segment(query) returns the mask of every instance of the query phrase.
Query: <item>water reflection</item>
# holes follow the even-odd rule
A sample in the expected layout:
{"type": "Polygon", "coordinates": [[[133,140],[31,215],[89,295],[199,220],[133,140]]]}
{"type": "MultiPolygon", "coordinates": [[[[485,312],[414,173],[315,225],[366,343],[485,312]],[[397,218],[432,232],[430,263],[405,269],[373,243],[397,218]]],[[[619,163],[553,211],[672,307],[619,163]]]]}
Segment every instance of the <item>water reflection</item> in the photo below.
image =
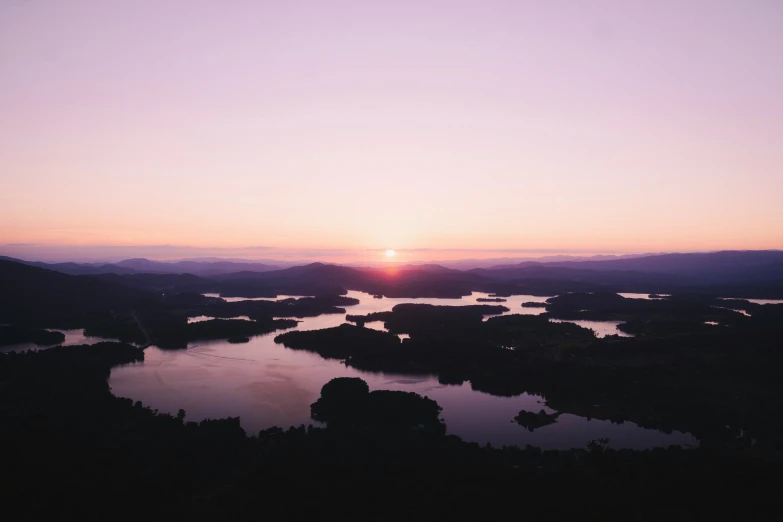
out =
{"type": "Polygon", "coordinates": [[[601,338],[610,335],[617,335],[621,337],[631,337],[633,336],[618,329],[618,325],[622,323],[621,321],[600,321],[578,320],[567,320],[550,318],[550,322],[570,322],[579,325],[579,326],[593,330],[597,337],[601,338]]]}
{"type": "Polygon", "coordinates": [[[33,343],[26,343],[4,346],[0,347],[0,352],[21,351],[26,351],[30,350],[35,351],[43,350],[57,346],[70,346],[84,344],[93,344],[107,341],[107,339],[98,337],[85,335],[84,330],[82,329],[61,330],[55,329],[49,329],[47,330],[60,332],[64,334],[65,340],[61,343],[56,343],[52,345],[40,346],[33,343]]]}
{"type": "MultiPolygon", "coordinates": [[[[522,307],[522,304],[527,302],[544,303],[550,298],[546,296],[518,295],[505,297],[506,302],[479,302],[478,299],[483,298],[489,298],[490,294],[474,292],[471,296],[457,302],[456,305],[474,304],[479,304],[500,305],[505,306],[511,310],[502,314],[497,315],[518,314],[527,315],[539,315],[545,313],[546,309],[542,307],[522,307]]],[[[487,319],[496,315],[491,315],[484,318],[487,319]]]]}
{"type": "Polygon", "coordinates": [[[714,306],[714,308],[716,308],[728,310],[739,313],[745,316],[750,316],[751,314],[744,310],[733,309],[725,307],[714,306]]]}
{"type": "MultiPolygon", "coordinates": [[[[217,319],[219,318],[203,315],[200,316],[190,317],[187,320],[187,324],[200,322],[217,319]]],[[[242,320],[251,321],[250,317],[242,315],[244,316],[239,316],[233,317],[230,319],[237,319],[242,320]]]]}
{"type": "MultiPolygon", "coordinates": [[[[629,422],[620,425],[563,414],[556,423],[531,432],[511,420],[523,409],[538,412],[543,406],[540,397],[525,394],[515,397],[497,397],[471,390],[469,382],[459,386],[443,386],[432,376],[417,376],[362,372],[309,352],[288,349],[273,342],[274,334],[253,337],[248,344],[232,344],[222,341],[192,343],[187,350],[167,351],[152,347],[145,349],[145,362],[114,368],[109,384],[117,396],[132,398],[164,412],[174,413],[181,408],[186,409],[188,421],[239,415],[244,428],[251,434],[268,427],[315,424],[309,417],[309,405],[318,398],[321,386],[334,377],[348,376],[359,377],[368,382],[370,388],[412,391],[435,399],[443,408],[442,416],[450,433],[459,435],[465,440],[496,445],[529,444],[552,449],[583,447],[591,440],[608,436],[613,447],[639,449],[673,444],[698,445],[691,435],[676,432],[671,434],[641,428],[629,422]]],[[[450,305],[471,304],[488,294],[477,294],[461,299],[376,299],[368,294],[350,291],[348,296],[360,299],[360,304],[348,308],[350,314],[363,314],[392,309],[395,304],[410,302],[450,305]]],[[[308,330],[337,326],[345,321],[344,313],[303,319],[296,328],[308,330]]],[[[514,313],[523,313],[522,302],[547,299],[533,296],[515,296],[504,303],[514,313]]],[[[384,324],[377,322],[366,326],[382,329],[384,324]]]]}
{"type": "Polygon", "coordinates": [[[303,296],[282,295],[278,295],[277,298],[265,297],[247,298],[249,297],[221,297],[219,293],[203,293],[204,297],[220,298],[228,302],[249,301],[269,301],[280,300],[290,298],[298,298],[303,296]]]}
{"type": "Polygon", "coordinates": [[[783,299],[756,299],[734,298],[720,298],[723,299],[741,299],[747,301],[751,303],[763,305],[770,304],[783,304],[783,299]]]}
{"type": "Polygon", "coordinates": [[[656,294],[661,297],[650,297],[651,294],[641,293],[619,293],[617,294],[625,298],[637,299],[652,300],[661,300],[665,297],[670,296],[667,294],[656,294]]]}

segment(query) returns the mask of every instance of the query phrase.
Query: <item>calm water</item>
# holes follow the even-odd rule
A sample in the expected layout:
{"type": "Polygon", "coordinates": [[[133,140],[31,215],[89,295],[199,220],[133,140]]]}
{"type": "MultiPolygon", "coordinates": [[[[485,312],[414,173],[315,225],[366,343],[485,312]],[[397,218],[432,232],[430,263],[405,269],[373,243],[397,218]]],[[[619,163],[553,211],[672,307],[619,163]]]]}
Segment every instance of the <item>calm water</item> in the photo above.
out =
{"type": "MultiPolygon", "coordinates": [[[[279,295],[276,299],[265,297],[256,298],[234,297],[222,297],[227,302],[235,302],[249,300],[253,301],[262,300],[279,300],[287,298],[297,298],[302,296],[279,295]]],[[[207,297],[220,298],[220,293],[205,293],[204,296],[207,297]]]]}
{"type": "Polygon", "coordinates": [[[592,329],[595,333],[597,337],[604,337],[608,335],[617,335],[621,337],[632,337],[633,335],[623,332],[617,328],[621,321],[600,321],[578,320],[566,320],[550,318],[550,322],[570,322],[576,324],[585,328],[592,329]]]}
{"type": "MultiPolygon", "coordinates": [[[[188,421],[239,415],[243,426],[251,435],[267,427],[316,424],[309,416],[309,405],[319,397],[321,387],[333,377],[356,376],[366,380],[371,388],[412,391],[436,400],[443,408],[442,416],[450,433],[459,435],[465,440],[496,445],[527,444],[556,449],[583,447],[591,440],[608,436],[613,447],[639,449],[673,444],[698,445],[691,435],[676,432],[669,435],[653,430],[643,429],[632,423],[616,424],[569,415],[561,415],[557,422],[531,433],[512,420],[520,410],[537,411],[543,407],[540,397],[524,394],[513,398],[497,397],[471,390],[469,383],[458,386],[443,386],[433,376],[415,376],[362,372],[309,352],[291,350],[273,342],[275,333],[252,338],[248,344],[230,344],[225,341],[191,343],[187,350],[165,351],[152,347],[145,349],[145,362],[114,368],[109,383],[115,395],[138,400],[163,412],[175,413],[180,408],[186,409],[188,421]]],[[[350,314],[363,314],[391,309],[395,304],[409,302],[454,305],[470,304],[487,295],[475,293],[462,299],[376,299],[368,294],[350,291],[348,296],[359,298],[360,304],[346,308],[350,314]]],[[[330,314],[302,320],[297,329],[308,330],[337,326],[344,322],[344,314],[330,314]]],[[[545,301],[543,297],[515,296],[502,303],[513,313],[541,313],[544,309],[522,308],[521,303],[527,301],[545,301]]],[[[384,323],[376,322],[366,326],[381,329],[384,323]]]]}
{"type": "MultiPolygon", "coordinates": [[[[739,299],[743,299],[749,302],[762,305],[769,304],[783,304],[783,299],[752,299],[736,298],[739,299]]],[[[720,298],[723,299],[736,299],[734,298],[720,298]]]]}
{"type": "MultiPolygon", "coordinates": [[[[650,295],[652,294],[638,293],[619,293],[620,296],[627,298],[637,299],[652,300],[662,300],[662,297],[651,298],[650,295]]],[[[658,294],[663,296],[667,296],[670,294],[658,294]]]]}
{"type": "Polygon", "coordinates": [[[724,309],[726,310],[730,310],[738,313],[749,317],[751,314],[743,310],[733,309],[725,307],[714,306],[714,308],[724,309]]]}
{"type": "Polygon", "coordinates": [[[39,346],[33,343],[25,343],[0,347],[0,352],[19,351],[25,351],[29,350],[36,351],[45,349],[60,345],[67,346],[86,344],[93,344],[106,341],[108,339],[85,335],[83,330],[78,329],[74,330],[60,330],[50,329],[48,330],[61,332],[65,335],[65,339],[63,343],[47,346],[39,346]]]}
{"type": "MultiPolygon", "coordinates": [[[[216,319],[218,318],[204,315],[199,316],[191,317],[187,318],[187,324],[206,321],[216,319]]],[[[236,316],[231,319],[239,319],[244,320],[251,321],[250,317],[246,316],[236,316]]]]}

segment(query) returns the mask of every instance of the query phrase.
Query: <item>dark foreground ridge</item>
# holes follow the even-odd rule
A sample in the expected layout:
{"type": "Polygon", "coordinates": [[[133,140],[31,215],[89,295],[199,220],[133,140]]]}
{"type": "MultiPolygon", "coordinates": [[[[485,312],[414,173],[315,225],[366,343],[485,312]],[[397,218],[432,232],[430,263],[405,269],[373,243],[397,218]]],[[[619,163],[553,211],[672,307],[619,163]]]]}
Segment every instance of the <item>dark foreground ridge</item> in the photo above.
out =
{"type": "Polygon", "coordinates": [[[119,519],[256,519],[262,509],[265,518],[287,520],[332,517],[348,520],[498,519],[519,511],[537,520],[761,520],[772,514],[780,481],[777,462],[698,450],[673,448],[648,451],[616,451],[605,448],[605,441],[595,441],[582,450],[543,452],[537,449],[496,449],[463,442],[457,437],[444,435],[436,403],[411,393],[372,391],[359,379],[336,379],[325,385],[320,399],[312,405],[313,416],[329,423],[327,428],[268,429],[248,438],[236,418],[187,423],[185,412],[162,414],[111,394],[106,382],[111,366],[143,360],[143,351],[116,342],[0,355],[0,447],[6,448],[0,480],[0,503],[17,520],[92,517],[112,511],[119,519]]]}

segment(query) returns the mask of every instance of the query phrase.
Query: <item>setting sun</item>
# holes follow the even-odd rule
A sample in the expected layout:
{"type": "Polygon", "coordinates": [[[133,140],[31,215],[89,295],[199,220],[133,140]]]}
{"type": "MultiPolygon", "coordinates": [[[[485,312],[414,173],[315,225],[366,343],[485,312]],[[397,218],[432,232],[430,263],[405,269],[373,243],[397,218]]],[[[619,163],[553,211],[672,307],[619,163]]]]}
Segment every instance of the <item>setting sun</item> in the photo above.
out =
{"type": "Polygon", "coordinates": [[[395,250],[391,249],[387,249],[385,253],[385,256],[389,258],[394,257],[396,254],[395,250]]]}

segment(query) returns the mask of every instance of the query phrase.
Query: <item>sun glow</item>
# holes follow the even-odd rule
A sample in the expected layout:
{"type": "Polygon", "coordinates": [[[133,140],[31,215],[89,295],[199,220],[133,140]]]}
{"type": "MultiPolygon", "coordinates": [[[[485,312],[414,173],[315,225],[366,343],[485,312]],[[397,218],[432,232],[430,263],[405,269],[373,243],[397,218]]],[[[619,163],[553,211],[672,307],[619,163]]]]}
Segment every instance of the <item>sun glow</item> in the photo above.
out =
{"type": "Polygon", "coordinates": [[[385,251],[385,255],[387,258],[391,258],[395,256],[396,254],[395,250],[391,249],[389,249],[385,251]]]}

